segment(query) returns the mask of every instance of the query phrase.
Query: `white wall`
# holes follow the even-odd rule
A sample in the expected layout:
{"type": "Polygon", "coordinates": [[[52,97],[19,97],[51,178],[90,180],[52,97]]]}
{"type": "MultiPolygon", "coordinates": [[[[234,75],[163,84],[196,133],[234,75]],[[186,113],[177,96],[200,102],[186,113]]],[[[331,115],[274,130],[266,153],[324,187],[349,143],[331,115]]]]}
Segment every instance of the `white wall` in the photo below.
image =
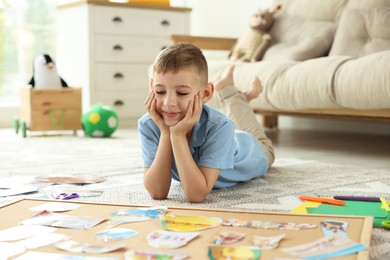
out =
{"type": "MultiPolygon", "coordinates": [[[[173,5],[189,7],[192,8],[191,19],[191,35],[223,37],[240,37],[248,28],[250,15],[258,8],[267,7],[272,6],[273,0],[180,0],[170,0],[173,5]]],[[[386,134],[390,134],[390,124],[359,121],[322,119],[287,117],[283,116],[279,118],[279,128],[308,129],[353,132],[362,132],[386,134]]],[[[226,57],[226,53],[218,54],[206,52],[206,57],[226,57]]]]}

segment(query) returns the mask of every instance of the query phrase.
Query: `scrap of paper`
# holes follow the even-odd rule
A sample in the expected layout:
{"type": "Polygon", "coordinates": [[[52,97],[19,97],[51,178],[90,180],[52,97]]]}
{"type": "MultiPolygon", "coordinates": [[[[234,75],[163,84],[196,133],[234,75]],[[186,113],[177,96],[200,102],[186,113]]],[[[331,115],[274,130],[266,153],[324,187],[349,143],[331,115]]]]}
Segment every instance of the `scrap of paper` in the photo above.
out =
{"type": "Polygon", "coordinates": [[[38,181],[35,180],[35,176],[31,176],[25,175],[27,176],[11,176],[5,177],[0,179],[0,189],[11,189],[16,187],[28,185],[26,186],[32,186],[36,188],[47,187],[45,186],[52,185],[47,183],[38,181]]]}
{"type": "Polygon", "coordinates": [[[304,244],[288,248],[279,249],[282,251],[293,255],[302,258],[309,260],[329,258],[343,256],[359,252],[363,250],[367,250],[367,246],[354,241],[346,237],[335,235],[330,236],[326,236],[320,239],[304,244]]]}
{"type": "Polygon", "coordinates": [[[60,184],[89,184],[102,182],[106,180],[106,179],[107,178],[90,175],[82,175],[84,176],[77,175],[57,174],[50,174],[52,175],[43,176],[39,176],[35,177],[36,182],[37,181],[46,182],[60,184]]]}
{"type": "Polygon", "coordinates": [[[78,242],[70,240],[66,240],[66,241],[59,242],[55,244],[57,248],[58,248],[65,251],[76,253],[107,253],[115,251],[123,248],[127,246],[123,243],[113,244],[96,245],[86,244],[82,244],[78,242]]]}
{"type": "Polygon", "coordinates": [[[127,223],[138,222],[147,221],[151,219],[150,217],[138,216],[112,216],[108,224],[108,228],[112,228],[119,225],[127,223]]]}
{"type": "Polygon", "coordinates": [[[240,260],[244,259],[249,260],[256,260],[260,259],[260,257],[261,253],[259,248],[254,246],[237,246],[235,247],[231,246],[215,245],[211,245],[209,246],[208,255],[209,259],[214,260],[240,260]]]}
{"type": "Polygon", "coordinates": [[[0,245],[1,259],[7,259],[14,256],[25,252],[26,250],[26,248],[22,245],[14,243],[6,242],[0,242],[0,245]]]}
{"type": "Polygon", "coordinates": [[[185,245],[190,241],[199,235],[199,232],[176,232],[161,230],[153,230],[152,232],[148,234],[146,238],[149,246],[156,248],[177,248],[181,247],[185,245]]]}
{"type": "Polygon", "coordinates": [[[177,231],[198,231],[215,227],[220,226],[222,222],[221,218],[214,217],[198,216],[182,216],[170,215],[166,215],[161,217],[161,221],[163,226],[166,230],[177,231]]]}
{"type": "Polygon", "coordinates": [[[252,241],[254,245],[259,247],[262,250],[270,250],[274,249],[278,247],[279,243],[285,236],[285,234],[282,234],[280,235],[268,237],[262,236],[256,236],[258,235],[253,236],[252,241]]]}
{"type": "Polygon", "coordinates": [[[81,260],[79,259],[86,260],[119,260],[118,258],[114,257],[106,257],[86,256],[74,256],[65,254],[49,253],[40,252],[28,251],[28,252],[14,259],[17,260],[29,260],[33,259],[48,260],[65,260],[63,259],[70,260],[81,260]]]}
{"type": "Polygon", "coordinates": [[[159,218],[166,213],[168,208],[166,207],[153,207],[151,208],[144,208],[130,209],[126,209],[113,212],[109,215],[114,216],[131,216],[144,217],[148,217],[151,219],[159,218]]]}
{"type": "Polygon", "coordinates": [[[35,192],[38,190],[35,186],[29,185],[20,185],[22,186],[17,186],[10,188],[0,189],[0,197],[3,197],[16,195],[30,193],[35,192]]]}
{"type": "Polygon", "coordinates": [[[139,233],[136,231],[125,228],[110,228],[112,229],[108,229],[98,232],[95,237],[98,240],[105,242],[111,242],[128,238],[135,236],[139,233]]]}
{"type": "Polygon", "coordinates": [[[221,231],[218,236],[217,236],[213,239],[212,244],[219,245],[232,244],[240,241],[245,238],[246,234],[245,233],[230,231],[221,231]]]}
{"type": "Polygon", "coordinates": [[[130,250],[125,253],[125,260],[160,260],[158,259],[165,260],[183,260],[189,258],[188,254],[181,253],[165,252],[159,252],[140,250],[130,250]]]}
{"type": "Polygon", "coordinates": [[[36,206],[29,209],[29,210],[33,211],[37,211],[39,212],[43,211],[58,212],[63,212],[72,210],[80,207],[80,205],[75,203],[71,203],[53,202],[49,202],[41,205],[36,206]]]}
{"type": "Polygon", "coordinates": [[[21,224],[26,225],[41,225],[46,226],[66,228],[77,229],[83,229],[87,230],[95,226],[105,220],[105,218],[97,218],[86,216],[74,216],[52,213],[45,210],[28,219],[22,221],[21,224]]]}
{"type": "Polygon", "coordinates": [[[240,227],[244,227],[256,229],[261,229],[282,230],[298,230],[313,229],[317,227],[317,225],[315,224],[303,223],[273,222],[268,222],[249,220],[229,219],[225,219],[227,220],[223,220],[222,225],[225,226],[240,227]]]}
{"type": "Polygon", "coordinates": [[[59,241],[68,239],[71,237],[62,234],[56,233],[51,233],[37,235],[17,242],[15,243],[18,244],[22,246],[27,249],[34,249],[42,247],[59,242],[59,241]]]}
{"type": "Polygon", "coordinates": [[[24,239],[35,236],[41,234],[45,234],[53,232],[54,232],[58,229],[52,227],[36,226],[31,226],[25,225],[27,226],[17,226],[6,229],[0,231],[0,242],[16,241],[17,240],[24,239]]]}
{"type": "Polygon", "coordinates": [[[348,237],[346,231],[348,224],[347,222],[338,220],[327,220],[319,222],[322,229],[323,234],[326,236],[339,235],[339,236],[348,237]]]}

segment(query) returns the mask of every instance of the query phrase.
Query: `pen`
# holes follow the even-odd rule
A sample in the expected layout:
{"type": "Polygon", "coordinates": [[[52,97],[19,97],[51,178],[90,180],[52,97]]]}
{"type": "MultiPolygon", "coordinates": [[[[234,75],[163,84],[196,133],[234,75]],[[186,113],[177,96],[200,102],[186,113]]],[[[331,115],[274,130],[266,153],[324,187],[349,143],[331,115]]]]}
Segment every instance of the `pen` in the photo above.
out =
{"type": "Polygon", "coordinates": [[[375,202],[379,202],[381,201],[379,197],[375,197],[361,196],[335,196],[332,198],[340,200],[347,200],[360,201],[375,202]]]}
{"type": "Polygon", "coordinates": [[[300,200],[316,202],[319,202],[328,204],[339,205],[344,205],[345,203],[345,201],[329,198],[320,197],[302,196],[301,195],[300,200]]]}

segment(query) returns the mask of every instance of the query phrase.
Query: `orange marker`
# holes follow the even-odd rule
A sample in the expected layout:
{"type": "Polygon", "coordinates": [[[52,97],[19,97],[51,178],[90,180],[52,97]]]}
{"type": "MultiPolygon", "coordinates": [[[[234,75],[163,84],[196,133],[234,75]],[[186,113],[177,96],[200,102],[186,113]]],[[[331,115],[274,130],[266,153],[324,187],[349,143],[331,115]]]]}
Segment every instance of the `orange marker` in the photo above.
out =
{"type": "Polygon", "coordinates": [[[337,205],[344,205],[346,201],[329,198],[319,197],[304,196],[301,196],[300,199],[301,200],[306,201],[319,202],[328,204],[337,205]]]}

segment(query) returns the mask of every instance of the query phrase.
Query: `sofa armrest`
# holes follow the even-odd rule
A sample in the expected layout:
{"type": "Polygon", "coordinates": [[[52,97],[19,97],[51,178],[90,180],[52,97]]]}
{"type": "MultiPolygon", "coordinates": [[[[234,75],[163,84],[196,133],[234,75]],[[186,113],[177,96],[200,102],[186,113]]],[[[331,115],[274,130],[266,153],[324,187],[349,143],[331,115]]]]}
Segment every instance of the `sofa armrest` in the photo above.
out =
{"type": "Polygon", "coordinates": [[[195,36],[185,35],[171,35],[171,39],[172,39],[174,43],[183,42],[190,43],[200,48],[200,49],[211,50],[231,50],[236,42],[238,40],[235,38],[211,37],[195,36]]]}

